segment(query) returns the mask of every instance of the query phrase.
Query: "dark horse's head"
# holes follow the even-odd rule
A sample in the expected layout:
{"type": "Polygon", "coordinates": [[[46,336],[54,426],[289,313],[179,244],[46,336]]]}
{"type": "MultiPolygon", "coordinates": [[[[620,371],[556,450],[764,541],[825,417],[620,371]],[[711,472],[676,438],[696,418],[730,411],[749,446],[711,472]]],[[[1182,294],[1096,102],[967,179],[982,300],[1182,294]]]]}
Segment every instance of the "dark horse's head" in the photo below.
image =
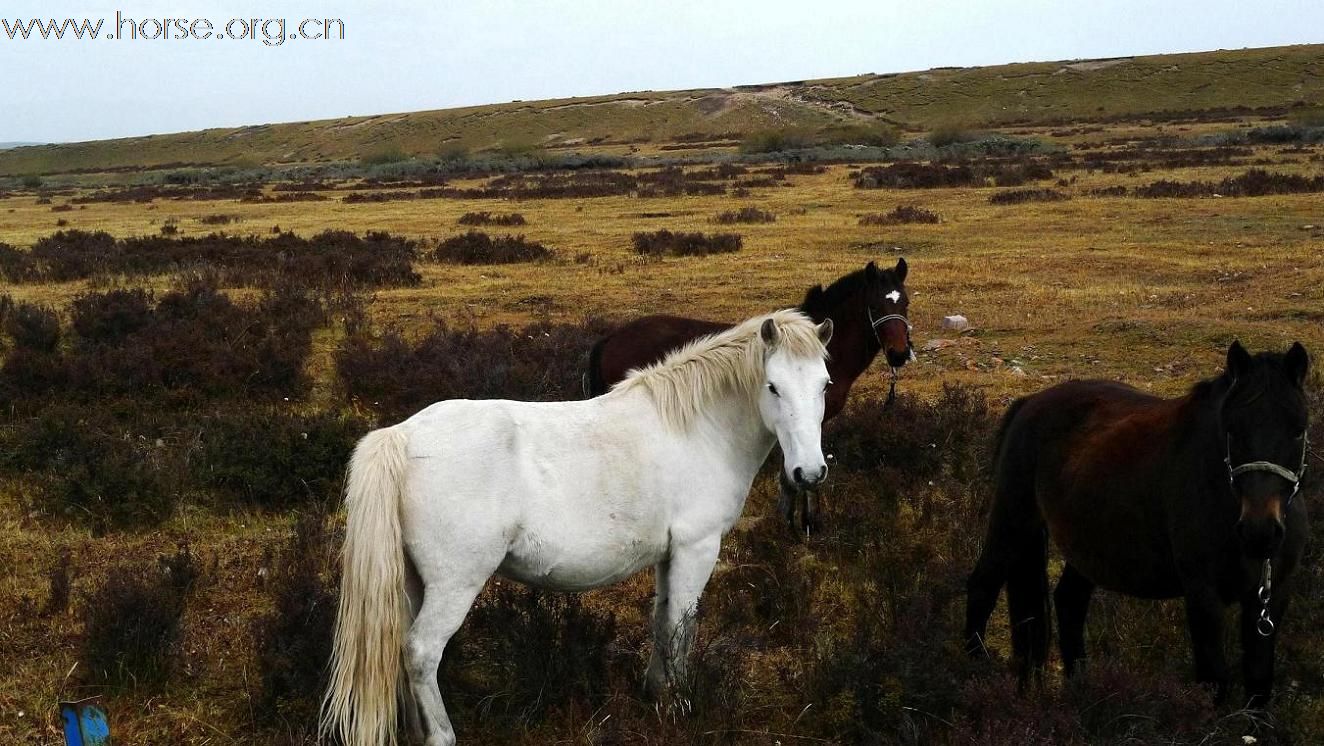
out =
{"type": "Polygon", "coordinates": [[[1261,353],[1253,356],[1237,341],[1228,350],[1225,377],[1227,392],[1222,405],[1222,421],[1229,481],[1233,492],[1240,502],[1240,516],[1236,530],[1242,550],[1249,558],[1260,559],[1271,557],[1280,546],[1285,534],[1284,515],[1296,494],[1305,465],[1308,416],[1304,385],[1309,365],[1309,356],[1301,343],[1294,343],[1286,353],[1261,353]]]}
{"type": "Polygon", "coordinates": [[[875,341],[891,367],[899,368],[911,359],[910,325],[907,317],[909,298],[904,284],[908,269],[905,258],[900,258],[893,269],[881,269],[872,261],[862,270],[851,273],[826,288],[819,286],[810,289],[801,308],[817,320],[831,309],[849,307],[858,309],[860,322],[869,325],[867,335],[875,341]]]}
{"type": "Polygon", "coordinates": [[[868,315],[876,336],[889,365],[894,368],[899,368],[912,358],[912,350],[908,312],[909,299],[904,283],[908,270],[905,258],[900,258],[894,268],[880,271],[874,262],[870,262],[865,269],[869,291],[866,302],[869,310],[868,315]]]}

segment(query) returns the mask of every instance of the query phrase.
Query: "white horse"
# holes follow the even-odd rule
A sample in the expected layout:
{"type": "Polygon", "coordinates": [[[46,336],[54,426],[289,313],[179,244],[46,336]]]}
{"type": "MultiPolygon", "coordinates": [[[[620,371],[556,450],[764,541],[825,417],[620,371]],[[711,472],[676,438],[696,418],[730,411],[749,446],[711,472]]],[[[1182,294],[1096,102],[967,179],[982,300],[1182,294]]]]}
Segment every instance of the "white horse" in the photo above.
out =
{"type": "Polygon", "coordinates": [[[655,365],[633,373],[605,396],[589,400],[547,403],[454,400],[434,404],[397,425],[371,432],[358,443],[350,462],[346,500],[348,520],[329,688],[323,705],[322,734],[337,733],[348,746],[383,746],[396,743],[400,708],[414,738],[432,746],[450,746],[456,739],[439,691],[437,673],[444,649],[493,573],[541,588],[575,592],[616,583],[652,565],[656,574],[653,645],[646,681],[655,690],[682,679],[698,601],[717,560],[722,536],[737,522],[754,477],[776,441],[781,445],[789,478],[809,487],[827,476],[819,437],[828,380],[825,345],[832,333],[831,320],[817,326],[797,311],[785,310],[744,322],[730,330],[691,343],[655,365]]]}

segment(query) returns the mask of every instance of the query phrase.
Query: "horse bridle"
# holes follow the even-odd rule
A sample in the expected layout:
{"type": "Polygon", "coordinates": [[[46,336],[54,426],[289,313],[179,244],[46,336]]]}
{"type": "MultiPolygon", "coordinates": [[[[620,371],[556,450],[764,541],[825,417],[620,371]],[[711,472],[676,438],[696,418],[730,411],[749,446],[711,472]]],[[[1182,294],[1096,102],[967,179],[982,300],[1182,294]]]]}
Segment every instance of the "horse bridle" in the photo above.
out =
{"type": "MultiPolygon", "coordinates": [[[[912,360],[914,355],[910,334],[913,326],[904,315],[895,313],[885,315],[877,319],[873,317],[872,308],[866,305],[866,311],[876,342],[881,350],[884,346],[877,328],[888,321],[899,320],[905,324],[907,331],[907,347],[912,360]]],[[[895,400],[895,391],[898,378],[897,367],[889,365],[891,378],[889,393],[884,406],[890,406],[895,400]]]]}
{"type": "MultiPolygon", "coordinates": [[[[1294,472],[1276,463],[1263,460],[1251,461],[1233,467],[1230,452],[1231,434],[1227,432],[1225,456],[1224,461],[1228,470],[1228,483],[1235,496],[1234,479],[1241,474],[1259,471],[1273,474],[1286,480],[1292,484],[1292,490],[1285,503],[1284,510],[1290,507],[1293,499],[1297,494],[1306,469],[1308,448],[1308,433],[1303,431],[1301,461],[1299,469],[1294,472]]],[[[1260,583],[1257,596],[1262,608],[1256,624],[1256,630],[1259,635],[1267,638],[1273,634],[1275,627],[1270,615],[1269,609],[1271,597],[1272,571],[1271,559],[1266,558],[1262,566],[1260,583]]]]}

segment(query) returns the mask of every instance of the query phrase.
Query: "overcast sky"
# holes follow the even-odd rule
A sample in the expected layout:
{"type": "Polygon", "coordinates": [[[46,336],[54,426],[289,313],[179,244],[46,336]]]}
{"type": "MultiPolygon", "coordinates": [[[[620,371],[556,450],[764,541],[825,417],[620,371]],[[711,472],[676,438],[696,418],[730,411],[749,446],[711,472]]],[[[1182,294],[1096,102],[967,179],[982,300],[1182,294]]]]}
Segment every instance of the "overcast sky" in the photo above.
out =
{"type": "MultiPolygon", "coordinates": [[[[0,141],[73,141],[228,126],[441,108],[463,105],[620,92],[729,85],[929,68],[1324,42],[1324,3],[1317,0],[1137,0],[1078,2],[1059,0],[905,0],[815,0],[811,2],[696,0],[382,0],[344,1],[122,0],[112,3],[57,0],[0,0],[0,18],[105,18],[101,36],[113,35],[117,10],[140,23],[149,18],[211,21],[216,30],[210,39],[106,40],[10,40],[0,27],[0,141]],[[295,34],[302,19],[342,19],[345,40],[294,39],[268,47],[260,29],[255,40],[223,39],[226,26],[241,35],[244,26],[228,24],[233,18],[287,19],[286,34],[295,34]]],[[[179,36],[188,26],[171,24],[167,36],[179,36]]],[[[320,33],[320,21],[305,30],[320,33]]],[[[145,32],[159,33],[151,21],[145,32]]]]}

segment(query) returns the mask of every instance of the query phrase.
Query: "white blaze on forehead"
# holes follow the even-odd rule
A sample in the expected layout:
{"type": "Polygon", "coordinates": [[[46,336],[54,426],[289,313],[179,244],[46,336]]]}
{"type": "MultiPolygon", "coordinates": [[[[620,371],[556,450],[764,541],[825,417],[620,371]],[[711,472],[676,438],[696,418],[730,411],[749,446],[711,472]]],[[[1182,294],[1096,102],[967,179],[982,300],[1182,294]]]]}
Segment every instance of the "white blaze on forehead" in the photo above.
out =
{"type": "Polygon", "coordinates": [[[900,291],[894,290],[885,295],[885,297],[890,300],[894,303],[899,302],[900,296],[900,291]]]}

